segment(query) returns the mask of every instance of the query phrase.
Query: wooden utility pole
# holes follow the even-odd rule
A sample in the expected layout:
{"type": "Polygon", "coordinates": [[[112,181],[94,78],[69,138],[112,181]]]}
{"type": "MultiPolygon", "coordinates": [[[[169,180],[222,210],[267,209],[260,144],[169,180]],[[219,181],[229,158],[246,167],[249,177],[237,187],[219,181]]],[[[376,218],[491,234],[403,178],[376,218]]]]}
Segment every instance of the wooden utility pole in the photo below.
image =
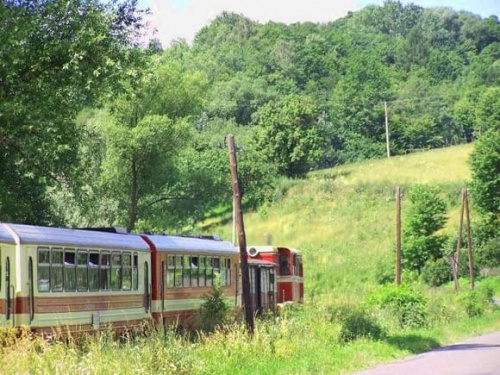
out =
{"type": "Polygon", "coordinates": [[[388,118],[387,101],[384,101],[385,115],[385,127],[386,137],[386,141],[387,157],[390,158],[390,154],[389,137],[389,129],[388,118]]]}
{"type": "Polygon", "coordinates": [[[465,204],[466,188],[462,188],[461,195],[461,204],[459,216],[459,225],[458,230],[457,245],[454,264],[454,284],[455,290],[459,290],[459,274],[460,256],[462,237],[464,210],[465,204]]]}
{"type": "Polygon", "coordinates": [[[397,286],[401,286],[401,194],[399,185],[396,189],[396,276],[395,283],[397,286]]]}
{"type": "Polygon", "coordinates": [[[235,146],[234,137],[231,133],[227,138],[230,163],[230,168],[232,181],[233,197],[235,216],[238,235],[238,239],[240,251],[240,257],[242,280],[242,297],[246,324],[249,334],[252,335],[254,331],[254,319],[251,302],[249,274],[247,253],[246,246],[246,238],[241,203],[241,192],[239,184],[237,166],[237,160],[235,146]]]}
{"type": "Polygon", "coordinates": [[[475,285],[474,280],[475,275],[474,274],[474,264],[472,248],[471,230],[470,217],[468,198],[468,193],[466,189],[465,190],[465,210],[467,225],[467,243],[468,249],[469,265],[470,279],[470,283],[471,289],[474,289],[475,285]]]}

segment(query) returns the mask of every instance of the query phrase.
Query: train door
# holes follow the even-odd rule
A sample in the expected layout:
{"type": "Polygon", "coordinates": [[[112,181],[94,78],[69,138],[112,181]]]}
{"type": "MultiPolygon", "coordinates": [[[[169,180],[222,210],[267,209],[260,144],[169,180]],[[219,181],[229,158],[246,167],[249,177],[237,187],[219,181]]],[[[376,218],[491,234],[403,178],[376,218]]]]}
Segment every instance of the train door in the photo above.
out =
{"type": "Polygon", "coordinates": [[[30,322],[30,325],[34,318],[35,311],[34,298],[34,280],[33,265],[33,261],[31,256],[29,257],[28,268],[28,273],[29,281],[28,285],[29,289],[29,296],[28,300],[29,312],[29,324],[30,322]]]}
{"type": "Polygon", "coordinates": [[[148,262],[144,262],[144,306],[146,313],[148,313],[150,309],[150,292],[149,275],[149,271],[148,262]]]}
{"type": "Polygon", "coordinates": [[[263,307],[262,304],[262,282],[261,278],[262,270],[260,267],[255,267],[255,285],[256,303],[255,310],[258,314],[259,313],[261,312],[263,307]]]}
{"type": "Polygon", "coordinates": [[[11,265],[10,258],[8,255],[5,262],[5,315],[6,327],[13,327],[15,323],[14,320],[14,300],[15,286],[13,285],[13,281],[11,265]]]}
{"type": "Polygon", "coordinates": [[[292,301],[297,302],[295,301],[299,301],[300,297],[299,273],[299,258],[295,253],[293,256],[293,268],[292,297],[292,301]]]}

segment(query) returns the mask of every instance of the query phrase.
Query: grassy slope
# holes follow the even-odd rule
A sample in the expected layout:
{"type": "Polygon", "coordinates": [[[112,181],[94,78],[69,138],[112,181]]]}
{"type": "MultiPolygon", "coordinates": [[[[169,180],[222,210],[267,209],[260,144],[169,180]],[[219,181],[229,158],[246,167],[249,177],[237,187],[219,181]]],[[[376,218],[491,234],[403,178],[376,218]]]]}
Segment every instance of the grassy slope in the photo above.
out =
{"type": "MultiPolygon", "coordinates": [[[[356,298],[373,284],[374,264],[381,258],[389,258],[394,242],[394,214],[395,210],[394,187],[399,184],[404,190],[417,183],[439,185],[449,203],[450,211],[449,230],[455,230],[456,226],[460,189],[470,177],[467,159],[472,149],[472,144],[454,147],[365,162],[310,173],[305,180],[283,182],[288,189],[280,201],[257,212],[246,213],[245,221],[248,244],[260,244],[264,242],[266,233],[273,234],[273,243],[295,247],[303,250],[306,275],[307,293],[310,298],[329,290],[333,298],[356,298]]],[[[224,238],[231,238],[231,228],[228,224],[217,228],[216,232],[224,238]]],[[[403,221],[405,207],[403,199],[403,221]]]]}

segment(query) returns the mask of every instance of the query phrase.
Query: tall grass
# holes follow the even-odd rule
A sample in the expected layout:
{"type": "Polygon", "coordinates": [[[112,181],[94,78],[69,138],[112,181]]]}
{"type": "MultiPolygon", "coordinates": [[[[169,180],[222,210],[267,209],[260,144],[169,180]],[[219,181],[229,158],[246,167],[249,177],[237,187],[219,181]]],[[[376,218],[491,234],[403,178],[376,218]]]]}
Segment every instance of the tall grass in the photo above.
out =
{"type": "MultiPolygon", "coordinates": [[[[199,333],[196,337],[177,335],[175,329],[164,331],[160,329],[152,332],[149,336],[118,341],[112,339],[112,334],[108,331],[97,337],[89,337],[82,343],[55,342],[49,343],[38,338],[30,337],[26,332],[18,339],[13,332],[2,332],[0,351],[0,368],[2,374],[211,374],[337,374],[368,367],[381,362],[425,350],[466,336],[500,328],[500,311],[489,306],[483,315],[470,319],[465,312],[465,305],[460,302],[468,290],[457,294],[444,288],[426,295],[429,300],[429,323],[422,328],[403,328],[384,324],[384,317],[370,315],[367,309],[362,315],[352,312],[347,320],[335,312],[341,311],[343,306],[349,306],[347,301],[320,301],[286,310],[282,316],[268,316],[257,320],[254,337],[250,338],[242,324],[230,324],[209,335],[199,333]],[[360,324],[372,333],[374,325],[385,328],[376,335],[365,334],[356,336],[360,324]],[[355,333],[346,343],[346,323],[349,331],[355,333]]],[[[500,277],[486,283],[500,286],[500,277]]],[[[484,281],[480,281],[477,286],[481,289],[484,281]]]]}

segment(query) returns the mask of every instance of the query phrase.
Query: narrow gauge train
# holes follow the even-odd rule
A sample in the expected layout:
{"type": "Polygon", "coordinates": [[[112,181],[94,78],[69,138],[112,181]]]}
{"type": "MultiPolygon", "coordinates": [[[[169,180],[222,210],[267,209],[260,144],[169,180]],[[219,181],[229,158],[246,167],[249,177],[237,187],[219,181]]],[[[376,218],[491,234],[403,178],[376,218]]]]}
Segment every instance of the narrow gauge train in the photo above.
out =
{"type": "MultiPolygon", "coordinates": [[[[276,285],[277,303],[294,302],[302,303],[304,296],[303,262],[301,253],[298,250],[284,247],[260,246],[253,246],[248,249],[249,258],[254,262],[258,264],[250,273],[251,284],[257,284],[263,273],[258,270],[263,268],[262,264],[265,263],[277,266],[277,276],[276,285]]],[[[257,298],[256,303],[259,307],[259,298],[257,298]]],[[[263,307],[269,306],[264,304],[263,307]]]]}
{"type": "MultiPolygon", "coordinates": [[[[140,329],[145,322],[153,321],[163,324],[173,323],[190,325],[202,302],[202,297],[210,292],[215,275],[219,275],[225,298],[236,307],[240,302],[239,251],[229,243],[220,240],[172,236],[123,234],[104,231],[55,228],[0,223],[0,327],[28,326],[35,332],[42,334],[77,332],[90,332],[111,326],[115,331],[140,329]]],[[[281,271],[277,281],[274,276],[278,263],[266,259],[250,258],[251,277],[254,300],[253,311],[276,307],[276,303],[293,295],[279,295],[281,271]]]]}

